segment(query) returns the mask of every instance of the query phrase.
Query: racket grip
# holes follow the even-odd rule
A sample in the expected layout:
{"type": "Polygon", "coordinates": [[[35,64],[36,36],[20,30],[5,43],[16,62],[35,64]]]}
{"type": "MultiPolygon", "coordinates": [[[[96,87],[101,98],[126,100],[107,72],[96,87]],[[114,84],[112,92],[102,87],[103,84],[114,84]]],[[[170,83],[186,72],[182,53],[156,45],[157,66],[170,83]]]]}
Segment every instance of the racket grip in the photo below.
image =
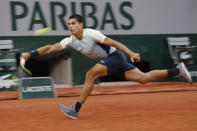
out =
{"type": "Polygon", "coordinates": [[[21,65],[25,65],[25,59],[23,57],[21,60],[20,58],[20,63],[21,65]]]}

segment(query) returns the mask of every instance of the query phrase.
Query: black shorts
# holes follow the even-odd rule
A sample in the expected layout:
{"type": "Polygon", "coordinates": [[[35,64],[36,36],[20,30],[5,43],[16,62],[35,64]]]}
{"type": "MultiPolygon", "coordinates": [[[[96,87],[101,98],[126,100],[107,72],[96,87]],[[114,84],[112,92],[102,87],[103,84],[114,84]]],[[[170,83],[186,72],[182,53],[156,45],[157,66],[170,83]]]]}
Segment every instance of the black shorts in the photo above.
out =
{"type": "Polygon", "coordinates": [[[125,78],[124,74],[125,76],[125,71],[131,70],[137,67],[135,67],[135,66],[129,63],[128,62],[126,57],[124,53],[119,50],[116,50],[116,51],[111,54],[110,54],[105,58],[104,59],[99,61],[98,63],[104,65],[108,66],[107,67],[108,76],[109,75],[114,75],[119,74],[120,76],[120,74],[124,76],[125,78]]]}

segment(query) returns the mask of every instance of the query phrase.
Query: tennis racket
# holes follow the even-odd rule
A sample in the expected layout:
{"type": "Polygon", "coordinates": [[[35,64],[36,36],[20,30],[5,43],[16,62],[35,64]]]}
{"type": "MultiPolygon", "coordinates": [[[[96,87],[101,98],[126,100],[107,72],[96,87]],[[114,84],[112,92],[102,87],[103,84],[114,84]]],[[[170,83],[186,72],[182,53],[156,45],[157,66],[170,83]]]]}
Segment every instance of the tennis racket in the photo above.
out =
{"type": "Polygon", "coordinates": [[[25,67],[25,59],[22,58],[20,61],[20,65],[18,66],[17,71],[18,72],[23,76],[27,74],[27,75],[32,76],[32,73],[26,68],[25,67]]]}

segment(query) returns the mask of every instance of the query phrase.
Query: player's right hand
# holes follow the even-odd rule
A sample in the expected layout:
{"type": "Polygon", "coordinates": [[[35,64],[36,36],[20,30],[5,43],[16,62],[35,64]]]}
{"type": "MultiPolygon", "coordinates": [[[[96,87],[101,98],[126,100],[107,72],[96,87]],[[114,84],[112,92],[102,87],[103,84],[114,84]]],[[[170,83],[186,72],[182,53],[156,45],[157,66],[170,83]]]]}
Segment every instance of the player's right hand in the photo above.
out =
{"type": "Polygon", "coordinates": [[[30,53],[26,52],[25,52],[21,54],[20,59],[22,59],[22,58],[26,60],[24,61],[28,61],[29,60],[31,56],[30,57],[30,53]]]}
{"type": "Polygon", "coordinates": [[[130,59],[132,63],[136,62],[140,62],[141,58],[139,53],[133,53],[130,57],[130,59]]]}

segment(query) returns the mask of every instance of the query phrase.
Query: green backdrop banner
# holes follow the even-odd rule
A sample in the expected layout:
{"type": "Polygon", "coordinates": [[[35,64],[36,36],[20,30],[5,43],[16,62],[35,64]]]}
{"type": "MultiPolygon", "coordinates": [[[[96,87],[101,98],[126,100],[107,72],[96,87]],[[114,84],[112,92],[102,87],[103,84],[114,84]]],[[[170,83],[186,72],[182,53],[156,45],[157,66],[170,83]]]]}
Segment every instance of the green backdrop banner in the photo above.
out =
{"type": "MultiPolygon", "coordinates": [[[[181,37],[186,36],[190,38],[191,45],[197,45],[197,34],[164,34],[160,35],[113,35],[107,36],[118,41],[122,43],[128,47],[130,49],[135,52],[137,52],[141,54],[142,60],[148,62],[150,66],[149,70],[158,69],[162,69],[171,68],[175,67],[169,53],[168,47],[166,39],[168,37],[181,37]]],[[[70,56],[72,58],[73,80],[74,85],[75,84],[82,84],[84,80],[85,76],[85,73],[97,62],[89,59],[84,56],[83,56],[72,49],[65,49],[65,50],[45,56],[32,58],[40,61],[47,61],[54,58],[58,56],[61,56],[66,59],[70,56]]],[[[53,44],[60,41],[62,39],[67,36],[31,36],[21,37],[17,36],[19,37],[0,37],[0,39],[11,39],[14,41],[14,45],[16,49],[18,49],[17,55],[19,56],[21,52],[28,51],[35,49],[48,44],[53,44]]],[[[194,64],[188,66],[193,71],[197,70],[196,65],[197,67],[196,61],[197,63],[197,51],[193,51],[192,54],[194,60],[194,64]]],[[[32,68],[41,68],[38,66],[36,66],[32,68]]],[[[196,80],[196,77],[194,77],[194,80],[196,80]]],[[[170,79],[166,79],[164,80],[168,80],[170,79]]]]}

